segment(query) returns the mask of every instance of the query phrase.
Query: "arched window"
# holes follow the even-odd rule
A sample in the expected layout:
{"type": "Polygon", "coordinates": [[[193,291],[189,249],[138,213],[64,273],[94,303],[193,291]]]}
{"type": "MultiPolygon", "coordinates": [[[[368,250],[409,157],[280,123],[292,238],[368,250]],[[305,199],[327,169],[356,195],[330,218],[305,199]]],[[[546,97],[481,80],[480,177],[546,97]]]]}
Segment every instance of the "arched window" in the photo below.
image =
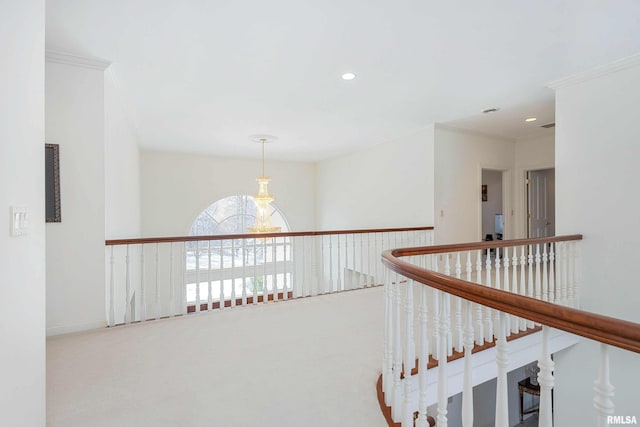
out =
{"type": "MultiPolygon", "coordinates": [[[[189,242],[186,246],[186,298],[188,307],[194,307],[198,300],[203,304],[209,302],[209,290],[211,290],[211,301],[218,302],[222,300],[229,302],[234,298],[251,300],[255,296],[260,299],[277,291],[279,293],[291,289],[291,271],[292,259],[291,242],[288,237],[265,238],[244,238],[189,242]]],[[[190,228],[189,235],[196,236],[246,234],[247,228],[254,225],[257,206],[252,197],[247,195],[234,195],[216,201],[200,213],[190,228]]],[[[286,219],[276,207],[272,206],[272,222],[274,226],[281,227],[282,232],[290,231],[286,219]]]]}

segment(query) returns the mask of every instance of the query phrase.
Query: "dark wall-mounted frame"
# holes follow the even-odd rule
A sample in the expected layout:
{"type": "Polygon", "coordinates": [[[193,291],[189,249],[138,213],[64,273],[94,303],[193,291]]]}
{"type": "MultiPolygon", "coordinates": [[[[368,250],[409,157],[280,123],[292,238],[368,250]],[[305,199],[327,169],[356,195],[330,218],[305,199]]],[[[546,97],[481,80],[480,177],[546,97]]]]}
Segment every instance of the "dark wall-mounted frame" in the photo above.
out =
{"type": "Polygon", "coordinates": [[[59,144],[45,144],[45,179],[46,207],[46,222],[61,222],[60,182],[59,163],[59,144]]]}
{"type": "Polygon", "coordinates": [[[487,185],[482,185],[481,187],[481,191],[482,201],[484,202],[488,201],[488,196],[487,185]]]}

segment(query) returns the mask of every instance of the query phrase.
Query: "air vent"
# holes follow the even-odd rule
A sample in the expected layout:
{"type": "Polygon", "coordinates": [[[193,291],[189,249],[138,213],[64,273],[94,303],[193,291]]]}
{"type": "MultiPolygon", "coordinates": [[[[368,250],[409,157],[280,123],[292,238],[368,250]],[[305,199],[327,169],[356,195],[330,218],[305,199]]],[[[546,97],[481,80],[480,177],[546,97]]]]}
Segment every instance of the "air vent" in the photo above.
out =
{"type": "Polygon", "coordinates": [[[548,124],[543,125],[540,127],[545,128],[553,128],[555,127],[555,123],[550,123],[548,124]]]}

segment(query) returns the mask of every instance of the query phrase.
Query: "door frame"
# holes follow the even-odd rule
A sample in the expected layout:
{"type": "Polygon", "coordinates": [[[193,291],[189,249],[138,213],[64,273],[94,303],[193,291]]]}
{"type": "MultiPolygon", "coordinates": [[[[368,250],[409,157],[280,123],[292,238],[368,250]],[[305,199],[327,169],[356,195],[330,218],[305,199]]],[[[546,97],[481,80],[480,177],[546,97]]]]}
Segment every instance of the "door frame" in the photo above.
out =
{"type": "Polygon", "coordinates": [[[512,220],[514,212],[512,208],[511,195],[511,188],[512,172],[510,167],[505,165],[485,164],[478,164],[477,177],[477,207],[478,211],[477,218],[477,231],[478,241],[482,241],[483,237],[482,232],[482,197],[481,193],[482,179],[482,170],[489,170],[502,172],[502,193],[503,229],[503,239],[508,239],[512,238],[512,220]]]}

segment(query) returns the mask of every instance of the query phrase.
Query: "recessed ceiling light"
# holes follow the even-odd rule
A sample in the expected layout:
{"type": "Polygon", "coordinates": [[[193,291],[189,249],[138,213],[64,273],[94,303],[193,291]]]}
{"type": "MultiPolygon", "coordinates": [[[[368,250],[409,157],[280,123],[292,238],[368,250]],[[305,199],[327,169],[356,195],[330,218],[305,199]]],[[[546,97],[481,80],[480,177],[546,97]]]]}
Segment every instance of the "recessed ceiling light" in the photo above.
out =
{"type": "Polygon", "coordinates": [[[343,80],[352,80],[357,76],[353,73],[349,72],[347,73],[345,73],[341,76],[343,80]]]}
{"type": "Polygon", "coordinates": [[[499,108],[489,108],[482,111],[483,114],[495,113],[495,112],[499,111],[499,108]]]}
{"type": "Polygon", "coordinates": [[[537,120],[537,118],[535,117],[531,117],[524,120],[527,122],[532,122],[537,120]]]}

